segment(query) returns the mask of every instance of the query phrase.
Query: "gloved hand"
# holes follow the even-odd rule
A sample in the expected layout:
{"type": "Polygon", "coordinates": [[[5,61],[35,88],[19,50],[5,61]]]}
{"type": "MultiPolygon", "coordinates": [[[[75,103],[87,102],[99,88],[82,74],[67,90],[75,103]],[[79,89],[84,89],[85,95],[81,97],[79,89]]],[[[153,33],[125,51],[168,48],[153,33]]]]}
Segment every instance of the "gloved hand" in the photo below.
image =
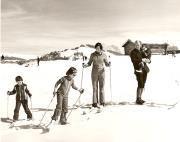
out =
{"type": "Polygon", "coordinates": [[[83,63],[82,66],[84,68],[88,67],[88,64],[83,63]]]}
{"type": "Polygon", "coordinates": [[[7,91],[7,95],[10,95],[10,91],[7,91]]]}
{"type": "Polygon", "coordinates": [[[150,59],[144,58],[141,60],[146,63],[150,63],[152,61],[148,60],[150,59]]]}
{"type": "Polygon", "coordinates": [[[81,94],[84,93],[84,89],[82,88],[80,89],[79,90],[79,91],[81,94]]]}
{"type": "Polygon", "coordinates": [[[53,93],[53,97],[54,96],[58,93],[54,91],[53,93]]]}

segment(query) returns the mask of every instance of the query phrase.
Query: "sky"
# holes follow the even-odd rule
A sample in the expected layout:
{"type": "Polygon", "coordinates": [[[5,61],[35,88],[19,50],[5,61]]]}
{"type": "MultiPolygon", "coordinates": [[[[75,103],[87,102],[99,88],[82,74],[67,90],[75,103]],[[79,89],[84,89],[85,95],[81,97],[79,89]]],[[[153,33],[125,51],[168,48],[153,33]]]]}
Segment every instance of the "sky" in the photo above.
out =
{"type": "Polygon", "coordinates": [[[180,47],[180,7],[179,9],[180,1],[178,0],[1,0],[1,53],[33,54],[38,55],[44,54],[51,51],[77,47],[83,44],[95,44],[96,42],[100,42],[106,45],[115,45],[121,47],[124,42],[128,39],[135,40],[137,39],[147,43],[167,43],[180,47]]]}

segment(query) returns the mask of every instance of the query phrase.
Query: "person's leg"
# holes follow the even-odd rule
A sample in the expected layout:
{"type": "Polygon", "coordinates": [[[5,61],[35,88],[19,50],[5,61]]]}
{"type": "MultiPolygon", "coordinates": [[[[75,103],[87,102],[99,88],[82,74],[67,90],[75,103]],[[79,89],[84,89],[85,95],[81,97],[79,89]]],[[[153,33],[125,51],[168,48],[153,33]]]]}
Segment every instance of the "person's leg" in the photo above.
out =
{"type": "Polygon", "coordinates": [[[137,94],[136,103],[142,105],[145,101],[141,99],[142,94],[143,92],[143,88],[141,88],[137,87],[137,94]]]}
{"type": "Polygon", "coordinates": [[[142,81],[140,91],[140,100],[144,103],[146,101],[142,100],[142,96],[144,89],[145,84],[147,79],[147,72],[145,71],[143,71],[142,79],[141,83],[142,81]]]}
{"type": "Polygon", "coordinates": [[[61,94],[57,94],[57,101],[56,110],[55,108],[54,113],[52,117],[51,116],[52,120],[56,120],[54,121],[58,120],[58,118],[62,110],[62,104],[63,96],[61,94]]]}
{"type": "Polygon", "coordinates": [[[103,105],[104,107],[105,101],[105,95],[104,91],[105,79],[105,70],[104,69],[100,72],[99,77],[99,89],[100,101],[100,105],[103,105]]]}
{"type": "Polygon", "coordinates": [[[143,84],[145,87],[145,85],[147,78],[147,74],[149,74],[145,71],[143,71],[143,84]]]}
{"type": "Polygon", "coordinates": [[[137,96],[139,96],[138,100],[142,103],[146,102],[143,100],[142,101],[142,96],[144,88],[139,88],[139,95],[137,96]]]}
{"type": "Polygon", "coordinates": [[[143,91],[144,86],[143,79],[143,73],[136,73],[136,77],[138,84],[136,95],[136,103],[142,105],[144,102],[141,98],[143,91]]]}
{"type": "Polygon", "coordinates": [[[67,120],[66,115],[68,111],[68,97],[64,97],[63,100],[62,105],[62,109],[60,119],[60,123],[63,125],[67,124],[67,120]]]}
{"type": "Polygon", "coordinates": [[[18,120],[19,116],[19,112],[21,104],[21,101],[16,101],[16,103],[14,111],[13,120],[16,120],[14,121],[18,120]]]}
{"type": "Polygon", "coordinates": [[[98,99],[98,72],[94,69],[92,69],[92,73],[91,76],[92,80],[93,94],[93,107],[97,107],[98,99]]]}
{"type": "Polygon", "coordinates": [[[23,100],[22,103],[24,110],[27,115],[28,120],[29,119],[32,119],[32,114],[29,108],[28,107],[28,101],[27,100],[23,100]]]}
{"type": "Polygon", "coordinates": [[[98,85],[99,81],[99,77],[96,82],[96,99],[98,104],[99,102],[99,93],[98,95],[99,89],[99,83],[98,85]]]}

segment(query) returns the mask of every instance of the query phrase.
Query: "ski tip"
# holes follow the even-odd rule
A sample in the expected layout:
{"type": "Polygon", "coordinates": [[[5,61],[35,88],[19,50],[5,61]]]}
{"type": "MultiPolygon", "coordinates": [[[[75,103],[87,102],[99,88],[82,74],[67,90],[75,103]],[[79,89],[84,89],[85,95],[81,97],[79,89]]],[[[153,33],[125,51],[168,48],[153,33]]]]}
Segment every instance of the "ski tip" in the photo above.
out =
{"type": "Polygon", "coordinates": [[[50,132],[50,128],[44,128],[42,133],[40,134],[45,134],[50,132]]]}
{"type": "Polygon", "coordinates": [[[82,115],[86,115],[87,114],[86,111],[83,111],[82,115]]]}
{"type": "Polygon", "coordinates": [[[96,113],[101,113],[103,111],[100,109],[98,109],[96,113]]]}
{"type": "Polygon", "coordinates": [[[9,127],[9,128],[13,128],[14,127],[14,123],[12,122],[9,127]]]}

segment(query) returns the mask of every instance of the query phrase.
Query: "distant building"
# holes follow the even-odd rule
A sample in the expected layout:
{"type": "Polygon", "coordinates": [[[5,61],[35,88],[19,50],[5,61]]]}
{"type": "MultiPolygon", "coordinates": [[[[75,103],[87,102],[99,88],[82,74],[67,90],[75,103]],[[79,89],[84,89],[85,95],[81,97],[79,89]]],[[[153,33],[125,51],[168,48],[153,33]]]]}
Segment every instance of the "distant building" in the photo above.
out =
{"type": "Polygon", "coordinates": [[[152,54],[162,54],[166,55],[167,54],[168,44],[167,43],[161,44],[154,44],[144,43],[142,44],[146,46],[146,47],[151,49],[152,54]]]}
{"type": "Polygon", "coordinates": [[[167,53],[168,54],[174,54],[178,53],[178,47],[176,46],[168,46],[167,53]]]}
{"type": "MultiPolygon", "coordinates": [[[[168,44],[167,43],[161,44],[155,44],[145,43],[141,43],[148,48],[150,48],[153,55],[154,54],[162,54],[166,55],[167,53],[168,44]]],[[[129,55],[131,51],[135,48],[135,43],[130,40],[129,38],[123,45],[122,47],[124,47],[125,55],[129,55]]]]}

